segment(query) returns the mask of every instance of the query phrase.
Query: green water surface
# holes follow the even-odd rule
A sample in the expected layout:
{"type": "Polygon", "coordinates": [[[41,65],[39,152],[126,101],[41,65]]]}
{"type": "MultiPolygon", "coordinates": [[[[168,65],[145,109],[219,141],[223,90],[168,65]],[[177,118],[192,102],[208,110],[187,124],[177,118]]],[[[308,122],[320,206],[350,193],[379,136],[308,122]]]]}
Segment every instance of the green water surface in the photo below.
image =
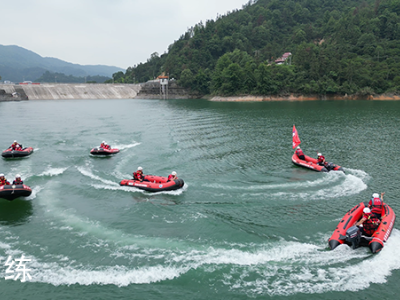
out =
{"type": "Polygon", "coordinates": [[[0,293],[4,299],[290,299],[395,299],[399,293],[400,267],[400,232],[397,224],[382,252],[374,256],[366,249],[352,250],[344,245],[330,252],[327,241],[345,212],[359,202],[368,200],[373,192],[386,192],[384,199],[397,213],[400,209],[399,196],[400,102],[354,101],[275,102],[255,103],[221,103],[198,100],[109,100],[33,101],[0,103],[0,119],[3,126],[0,149],[5,149],[15,140],[34,149],[32,156],[22,159],[0,160],[0,170],[10,181],[18,172],[34,192],[28,199],[0,200],[0,293]],[[183,189],[170,192],[150,193],[119,185],[120,180],[128,178],[138,166],[142,166],[145,174],[166,176],[175,170],[186,183],[183,189]],[[294,166],[291,161],[291,137],[293,123],[297,127],[305,154],[315,157],[319,150],[328,160],[344,167],[345,172],[318,173],[294,166]],[[32,260],[26,264],[32,278],[25,282],[6,280],[6,260],[10,256],[15,259],[23,255],[32,260]],[[88,154],[91,148],[99,146],[103,140],[122,151],[111,157],[93,157],[88,154]]]}

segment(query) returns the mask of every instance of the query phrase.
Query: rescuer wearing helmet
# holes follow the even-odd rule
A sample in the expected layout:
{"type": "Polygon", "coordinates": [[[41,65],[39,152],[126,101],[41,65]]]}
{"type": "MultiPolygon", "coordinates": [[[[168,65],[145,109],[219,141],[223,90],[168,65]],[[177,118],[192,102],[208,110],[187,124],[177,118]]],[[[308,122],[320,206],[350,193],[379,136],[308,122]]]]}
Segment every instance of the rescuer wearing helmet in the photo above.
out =
{"type": "Polygon", "coordinates": [[[22,149],[22,145],[18,144],[18,143],[15,139],[13,143],[10,147],[12,150],[20,150],[22,149]]]}
{"type": "Polygon", "coordinates": [[[374,214],[377,218],[381,219],[384,210],[383,203],[383,195],[386,193],[382,192],[380,198],[378,193],[374,193],[372,196],[371,200],[369,201],[368,205],[370,209],[372,214],[374,214]]]}
{"type": "Polygon", "coordinates": [[[22,185],[23,183],[22,179],[21,181],[21,176],[18,174],[17,174],[14,181],[13,180],[13,185],[22,185]]]}
{"type": "Polygon", "coordinates": [[[303,152],[301,148],[299,147],[301,146],[297,146],[296,150],[295,152],[299,159],[300,158],[301,160],[305,160],[305,157],[303,152]]]}
{"type": "Polygon", "coordinates": [[[325,157],[320,153],[318,153],[317,156],[317,164],[321,166],[325,166],[325,157]]]}
{"type": "Polygon", "coordinates": [[[136,180],[142,181],[144,180],[143,169],[143,168],[139,166],[136,172],[133,172],[133,179],[136,180]]]}
{"type": "Polygon", "coordinates": [[[111,146],[109,145],[104,141],[103,141],[100,146],[100,148],[101,148],[109,150],[111,149],[111,146]]]}
{"type": "Polygon", "coordinates": [[[10,185],[10,184],[5,177],[4,174],[0,174],[0,186],[6,185],[10,185]]]}
{"type": "Polygon", "coordinates": [[[168,177],[168,180],[166,181],[170,181],[178,179],[177,174],[174,170],[168,177]]]}
{"type": "Polygon", "coordinates": [[[380,222],[380,219],[375,216],[371,211],[372,210],[368,207],[363,208],[363,213],[362,218],[354,225],[361,227],[361,230],[363,234],[371,237],[379,226],[380,222]]]}

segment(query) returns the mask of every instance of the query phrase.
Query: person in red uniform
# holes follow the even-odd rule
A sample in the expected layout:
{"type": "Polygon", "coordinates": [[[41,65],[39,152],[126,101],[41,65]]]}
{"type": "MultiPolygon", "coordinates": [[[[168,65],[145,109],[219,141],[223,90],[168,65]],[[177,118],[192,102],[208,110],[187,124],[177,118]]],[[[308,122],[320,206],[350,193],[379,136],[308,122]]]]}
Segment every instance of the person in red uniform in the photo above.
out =
{"type": "Polygon", "coordinates": [[[9,147],[13,150],[18,150],[16,151],[22,150],[22,145],[18,144],[18,143],[15,139],[14,143],[9,147]]]}
{"type": "Polygon", "coordinates": [[[0,174],[0,186],[6,185],[10,185],[10,184],[5,177],[4,174],[0,174]]]}
{"type": "Polygon", "coordinates": [[[378,193],[374,193],[372,196],[371,200],[369,202],[369,207],[371,211],[371,213],[377,217],[377,218],[381,219],[383,211],[383,195],[386,193],[382,192],[380,198],[378,193]]]}
{"type": "Polygon", "coordinates": [[[321,166],[325,166],[326,162],[325,161],[325,157],[320,153],[318,153],[317,162],[317,164],[321,166]]]}
{"type": "Polygon", "coordinates": [[[361,219],[354,225],[359,226],[360,226],[363,234],[371,237],[379,226],[380,222],[380,219],[378,218],[372,213],[370,208],[366,207],[365,207],[363,211],[363,215],[361,219]]]}
{"type": "Polygon", "coordinates": [[[106,144],[106,143],[107,142],[103,141],[100,146],[100,148],[105,148],[106,144]]]}
{"type": "Polygon", "coordinates": [[[295,152],[298,157],[302,160],[305,160],[305,157],[303,152],[301,148],[299,147],[301,146],[297,146],[296,150],[295,152]]]}
{"type": "Polygon", "coordinates": [[[105,149],[110,150],[111,148],[111,146],[106,143],[104,143],[105,147],[105,149]]]}
{"type": "Polygon", "coordinates": [[[13,180],[13,185],[22,185],[23,183],[22,179],[21,181],[21,176],[18,174],[17,174],[14,181],[13,180]]]}
{"type": "Polygon", "coordinates": [[[135,180],[142,181],[144,180],[143,169],[143,168],[139,166],[136,172],[133,172],[133,179],[135,180]]]}
{"type": "Polygon", "coordinates": [[[167,179],[168,183],[170,181],[178,179],[177,174],[174,170],[170,175],[169,173],[168,180],[167,179]]]}

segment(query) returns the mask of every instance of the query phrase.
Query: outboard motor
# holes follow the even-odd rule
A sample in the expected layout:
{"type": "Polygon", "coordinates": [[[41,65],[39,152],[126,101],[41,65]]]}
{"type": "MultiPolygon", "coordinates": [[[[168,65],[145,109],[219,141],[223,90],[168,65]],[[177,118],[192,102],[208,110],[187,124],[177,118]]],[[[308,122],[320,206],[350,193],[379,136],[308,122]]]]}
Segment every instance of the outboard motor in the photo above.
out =
{"type": "Polygon", "coordinates": [[[329,171],[333,170],[335,167],[336,166],[332,163],[326,163],[325,166],[325,168],[329,171]]]}
{"type": "Polygon", "coordinates": [[[351,226],[346,232],[346,242],[351,245],[352,249],[358,248],[360,243],[361,237],[361,230],[356,226],[351,226]]]}

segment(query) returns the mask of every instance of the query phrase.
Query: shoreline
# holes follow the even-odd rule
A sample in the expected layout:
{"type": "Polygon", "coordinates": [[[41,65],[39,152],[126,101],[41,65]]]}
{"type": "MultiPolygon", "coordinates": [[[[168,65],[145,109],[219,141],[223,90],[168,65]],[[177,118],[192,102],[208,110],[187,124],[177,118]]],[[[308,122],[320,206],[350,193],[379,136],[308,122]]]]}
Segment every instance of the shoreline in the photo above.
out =
{"type": "Polygon", "coordinates": [[[312,95],[308,96],[291,94],[287,96],[252,96],[248,95],[244,96],[231,96],[227,97],[219,96],[214,96],[208,99],[208,100],[216,102],[256,102],[279,101],[308,101],[341,100],[368,100],[391,101],[395,101],[400,100],[400,95],[391,94],[373,95],[364,96],[354,95],[350,96],[346,95],[345,96],[335,95],[330,96],[324,95],[312,95]]]}
{"type": "Polygon", "coordinates": [[[10,85],[0,84],[0,101],[42,100],[97,99],[152,99],[156,100],[181,99],[201,99],[216,102],[256,102],[287,101],[291,102],[298,101],[315,101],[338,100],[361,100],[396,101],[400,100],[400,94],[395,93],[375,95],[303,95],[299,94],[275,95],[265,95],[261,96],[251,95],[227,96],[220,96],[191,94],[190,92],[184,89],[175,87],[168,90],[166,94],[161,94],[159,88],[149,87],[143,84],[72,84],[50,83],[43,83],[35,85],[10,85]]]}

